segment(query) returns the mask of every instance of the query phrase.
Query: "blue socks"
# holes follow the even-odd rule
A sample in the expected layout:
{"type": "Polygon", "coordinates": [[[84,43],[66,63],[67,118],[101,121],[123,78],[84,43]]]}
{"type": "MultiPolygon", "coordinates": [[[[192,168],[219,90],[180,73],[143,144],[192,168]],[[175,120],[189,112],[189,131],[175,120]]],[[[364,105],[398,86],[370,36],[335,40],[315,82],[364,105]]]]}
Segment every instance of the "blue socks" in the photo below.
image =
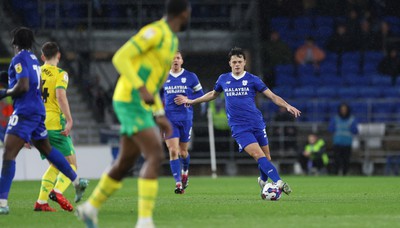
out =
{"type": "Polygon", "coordinates": [[[260,173],[260,179],[265,182],[267,182],[268,178],[268,174],[267,176],[262,170],[259,164],[258,166],[260,173]]]}
{"type": "MultiPolygon", "coordinates": [[[[258,159],[258,162],[260,170],[270,178],[272,179],[272,181],[276,183],[278,180],[282,180],[281,179],[276,169],[270,161],[268,161],[266,157],[262,157],[258,159]]],[[[261,178],[263,178],[262,175],[261,178]]]]}
{"type": "Polygon", "coordinates": [[[175,182],[181,182],[181,173],[180,160],[178,159],[174,160],[170,160],[170,163],[171,171],[175,180],[175,182]]]}
{"type": "Polygon", "coordinates": [[[2,168],[1,172],[0,183],[0,199],[8,199],[8,195],[11,187],[12,181],[15,175],[16,168],[16,164],[15,160],[3,160],[2,168]]]}
{"type": "Polygon", "coordinates": [[[48,156],[47,157],[48,160],[56,166],[58,170],[59,170],[73,182],[77,177],[77,176],[76,172],[72,169],[70,165],[62,153],[53,147],[52,148],[52,149],[48,156]]]}
{"type": "Polygon", "coordinates": [[[186,158],[180,157],[180,160],[183,166],[183,171],[184,171],[186,172],[189,168],[190,159],[190,155],[188,153],[188,156],[186,158]]]}

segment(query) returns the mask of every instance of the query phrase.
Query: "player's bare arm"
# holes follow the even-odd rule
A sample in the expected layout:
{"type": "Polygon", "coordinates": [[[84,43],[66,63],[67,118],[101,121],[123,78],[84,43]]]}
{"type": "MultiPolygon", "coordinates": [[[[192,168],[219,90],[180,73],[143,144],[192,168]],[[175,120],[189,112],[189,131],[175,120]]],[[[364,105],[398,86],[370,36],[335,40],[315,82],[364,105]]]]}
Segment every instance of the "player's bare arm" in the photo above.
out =
{"type": "Polygon", "coordinates": [[[220,93],[215,91],[216,90],[213,90],[209,92],[203,95],[203,96],[193,100],[189,99],[185,96],[181,95],[177,95],[177,96],[174,100],[177,105],[187,104],[188,105],[192,105],[204,102],[208,102],[215,99],[219,96],[220,93]]]}
{"type": "Polygon", "coordinates": [[[295,116],[296,118],[300,116],[301,112],[296,108],[287,103],[286,101],[279,96],[273,93],[271,90],[268,89],[266,90],[262,93],[278,106],[286,108],[287,111],[295,116]]]}
{"type": "Polygon", "coordinates": [[[65,116],[67,122],[65,126],[65,128],[61,133],[62,135],[67,136],[68,136],[71,130],[73,125],[73,121],[72,116],[70,110],[69,104],[66,93],[66,91],[67,90],[59,88],[61,89],[56,89],[56,94],[57,100],[60,106],[60,108],[62,112],[65,116]]]}
{"type": "Polygon", "coordinates": [[[14,87],[10,89],[2,89],[2,91],[0,94],[0,98],[5,98],[3,97],[9,96],[16,97],[21,95],[25,93],[29,90],[29,77],[25,77],[18,79],[18,80],[14,87]]]}

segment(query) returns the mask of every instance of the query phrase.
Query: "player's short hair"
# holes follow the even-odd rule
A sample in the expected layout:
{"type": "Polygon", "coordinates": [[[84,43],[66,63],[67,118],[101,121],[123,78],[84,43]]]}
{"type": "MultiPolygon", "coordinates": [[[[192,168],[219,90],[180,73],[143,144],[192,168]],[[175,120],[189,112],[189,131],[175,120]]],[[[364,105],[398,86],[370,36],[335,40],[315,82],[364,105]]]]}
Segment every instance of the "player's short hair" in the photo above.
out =
{"type": "Polygon", "coordinates": [[[182,51],[181,50],[177,50],[176,52],[178,55],[178,53],[181,55],[182,59],[184,55],[182,51]]]}
{"type": "Polygon", "coordinates": [[[13,38],[12,39],[11,44],[17,46],[18,46],[19,49],[31,49],[35,41],[33,32],[31,29],[24,27],[19,27],[17,28],[13,29],[11,33],[13,38]]]}
{"type": "Polygon", "coordinates": [[[232,56],[243,57],[243,59],[247,60],[246,59],[246,57],[244,52],[243,49],[242,49],[238,47],[235,47],[231,49],[228,55],[229,61],[230,61],[232,56]]]}
{"type": "Polygon", "coordinates": [[[42,54],[44,55],[46,59],[50,59],[56,56],[59,51],[59,48],[56,42],[47,42],[45,43],[44,43],[41,49],[42,54]]]}
{"type": "Polygon", "coordinates": [[[166,0],[165,7],[167,16],[173,16],[171,17],[177,16],[189,8],[189,4],[188,0],[166,0]]]}

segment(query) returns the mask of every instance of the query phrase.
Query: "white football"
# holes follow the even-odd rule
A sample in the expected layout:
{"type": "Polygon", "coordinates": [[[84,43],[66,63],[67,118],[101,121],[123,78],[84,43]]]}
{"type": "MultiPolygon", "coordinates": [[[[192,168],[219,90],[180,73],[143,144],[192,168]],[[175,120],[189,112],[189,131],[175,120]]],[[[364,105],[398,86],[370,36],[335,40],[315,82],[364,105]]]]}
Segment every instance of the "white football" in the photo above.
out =
{"type": "Polygon", "coordinates": [[[272,183],[267,183],[264,187],[261,193],[261,195],[262,199],[267,200],[276,201],[280,199],[282,195],[282,191],[276,184],[272,183]]]}

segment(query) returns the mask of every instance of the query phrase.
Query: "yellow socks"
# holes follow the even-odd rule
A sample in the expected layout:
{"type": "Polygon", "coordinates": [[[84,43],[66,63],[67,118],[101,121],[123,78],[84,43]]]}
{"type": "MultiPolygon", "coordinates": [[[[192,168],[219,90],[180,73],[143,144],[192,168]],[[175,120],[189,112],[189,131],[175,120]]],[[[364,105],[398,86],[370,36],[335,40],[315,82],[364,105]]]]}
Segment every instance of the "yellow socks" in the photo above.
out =
{"type": "Polygon", "coordinates": [[[45,203],[47,202],[49,197],[48,196],[54,186],[54,184],[57,178],[57,175],[61,172],[54,166],[52,165],[51,164],[42,177],[41,186],[39,195],[38,200],[39,203],[45,203]]]}
{"type": "MultiPolygon", "coordinates": [[[[60,172],[57,177],[57,181],[54,187],[54,190],[59,193],[63,193],[68,187],[71,183],[71,180],[66,176],[64,174],[60,172]]],[[[70,164],[71,168],[75,171],[77,170],[76,166],[72,164],[70,164]]]]}
{"type": "Polygon", "coordinates": [[[115,180],[108,176],[108,174],[104,174],[100,180],[100,181],[91,195],[88,200],[91,205],[98,209],[101,207],[101,206],[114,192],[122,187],[122,182],[118,181],[115,180]]]}
{"type": "Polygon", "coordinates": [[[138,217],[139,219],[146,218],[152,218],[155,202],[156,197],[158,192],[158,180],[156,179],[145,179],[139,178],[138,181],[138,217]]]}

